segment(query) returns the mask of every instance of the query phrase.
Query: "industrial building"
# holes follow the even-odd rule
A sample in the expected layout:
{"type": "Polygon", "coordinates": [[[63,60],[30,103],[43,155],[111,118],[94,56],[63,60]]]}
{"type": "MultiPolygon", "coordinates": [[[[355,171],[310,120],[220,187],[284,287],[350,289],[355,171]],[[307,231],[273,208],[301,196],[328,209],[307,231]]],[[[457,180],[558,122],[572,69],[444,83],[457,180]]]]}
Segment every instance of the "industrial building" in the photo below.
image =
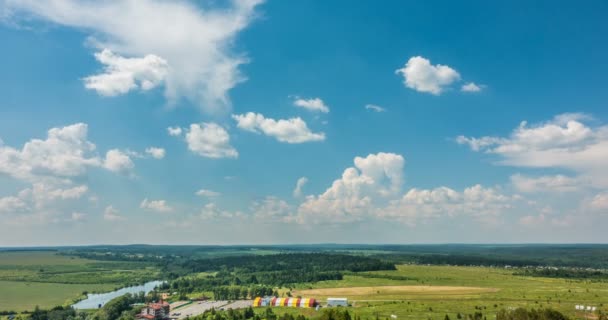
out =
{"type": "Polygon", "coordinates": [[[328,307],[341,306],[347,307],[348,306],[348,302],[347,298],[328,298],[327,301],[327,305],[328,307]]]}
{"type": "Polygon", "coordinates": [[[253,302],[253,307],[266,307],[264,306],[277,307],[283,306],[286,307],[298,307],[302,308],[315,307],[317,304],[316,300],[311,298],[287,298],[265,297],[256,297],[253,302]]]}

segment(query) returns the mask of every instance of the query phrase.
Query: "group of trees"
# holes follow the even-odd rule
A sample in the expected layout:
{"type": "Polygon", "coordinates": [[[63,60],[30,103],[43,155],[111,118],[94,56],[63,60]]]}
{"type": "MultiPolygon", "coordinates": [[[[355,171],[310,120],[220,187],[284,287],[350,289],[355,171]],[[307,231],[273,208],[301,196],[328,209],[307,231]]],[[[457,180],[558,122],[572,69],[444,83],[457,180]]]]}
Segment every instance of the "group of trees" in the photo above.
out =
{"type": "Polygon", "coordinates": [[[567,320],[568,318],[564,315],[556,310],[550,309],[533,309],[529,310],[524,308],[518,308],[514,310],[502,310],[498,312],[496,316],[496,320],[567,320]]]}
{"type": "Polygon", "coordinates": [[[518,275],[541,277],[562,278],[568,279],[603,280],[608,280],[608,273],[604,271],[594,270],[585,270],[569,268],[544,268],[540,269],[524,269],[513,274],[518,275]]]}
{"type": "MultiPolygon", "coordinates": [[[[303,315],[299,315],[295,316],[291,314],[287,313],[280,315],[275,314],[272,308],[267,308],[261,313],[255,313],[252,307],[240,310],[234,310],[230,309],[226,311],[217,311],[213,309],[207,311],[200,315],[189,318],[192,320],[309,320],[303,315]]],[[[339,309],[332,308],[323,310],[318,320],[353,320],[353,319],[347,309],[339,309]]],[[[354,320],[360,320],[357,316],[354,320]]]]}

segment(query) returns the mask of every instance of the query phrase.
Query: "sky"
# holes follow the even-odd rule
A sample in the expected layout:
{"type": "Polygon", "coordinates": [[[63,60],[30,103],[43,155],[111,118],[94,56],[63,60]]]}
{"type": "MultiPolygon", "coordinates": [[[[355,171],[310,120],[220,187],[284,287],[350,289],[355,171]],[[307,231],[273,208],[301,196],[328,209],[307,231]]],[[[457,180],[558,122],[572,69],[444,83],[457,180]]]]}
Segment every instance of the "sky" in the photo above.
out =
{"type": "Polygon", "coordinates": [[[0,246],[123,244],[458,243],[608,243],[608,81],[607,2],[451,1],[279,1],[275,0],[181,1],[0,0],[0,94],[0,246]]]}

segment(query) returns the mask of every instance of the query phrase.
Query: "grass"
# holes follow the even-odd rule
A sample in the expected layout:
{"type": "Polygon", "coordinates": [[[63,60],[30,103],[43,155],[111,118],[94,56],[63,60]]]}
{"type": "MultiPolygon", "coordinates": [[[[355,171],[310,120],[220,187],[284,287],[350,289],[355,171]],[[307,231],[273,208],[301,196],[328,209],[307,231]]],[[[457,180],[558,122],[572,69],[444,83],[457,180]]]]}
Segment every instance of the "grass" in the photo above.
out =
{"type": "Polygon", "coordinates": [[[42,308],[46,308],[71,303],[73,299],[81,297],[83,291],[111,291],[115,287],[111,285],[67,284],[49,283],[38,283],[11,281],[0,281],[0,310],[9,310],[16,311],[33,310],[37,305],[42,308]]]}
{"type": "Polygon", "coordinates": [[[98,261],[58,255],[54,252],[46,251],[28,251],[26,252],[0,252],[0,310],[11,310],[18,311],[31,310],[37,305],[43,308],[47,308],[71,303],[75,299],[81,298],[84,291],[91,292],[106,292],[121,287],[153,280],[158,280],[159,274],[158,270],[144,263],[98,261]]]}
{"type": "MultiPolygon", "coordinates": [[[[574,317],[576,304],[595,305],[604,312],[608,312],[608,308],[602,304],[608,296],[608,285],[604,282],[576,281],[564,279],[514,276],[512,269],[471,267],[401,265],[394,271],[382,271],[347,276],[341,281],[325,281],[310,285],[299,285],[290,292],[295,296],[299,295],[323,300],[329,296],[348,297],[353,304],[352,311],[364,319],[375,319],[376,315],[381,319],[390,318],[394,314],[400,319],[443,319],[446,313],[454,320],[457,313],[466,314],[481,312],[489,319],[494,318],[495,312],[503,308],[525,307],[532,308],[552,308],[574,317]],[[401,279],[412,278],[409,280],[390,280],[395,276],[401,279]],[[364,277],[372,273],[374,277],[364,277]],[[429,290],[427,286],[435,287],[429,290]]],[[[314,317],[318,311],[281,308],[275,312],[301,313],[314,317]]]]}

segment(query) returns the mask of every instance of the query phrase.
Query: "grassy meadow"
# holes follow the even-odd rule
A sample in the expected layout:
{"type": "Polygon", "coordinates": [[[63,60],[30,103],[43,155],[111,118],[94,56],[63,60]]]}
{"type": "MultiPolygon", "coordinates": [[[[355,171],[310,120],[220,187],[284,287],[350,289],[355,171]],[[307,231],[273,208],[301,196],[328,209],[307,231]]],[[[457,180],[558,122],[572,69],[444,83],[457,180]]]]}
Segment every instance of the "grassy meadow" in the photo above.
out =
{"type": "Polygon", "coordinates": [[[102,292],[114,290],[115,288],[156,279],[159,271],[142,263],[124,262],[111,262],[91,260],[61,255],[51,251],[22,251],[20,252],[0,252],[0,310],[12,310],[16,311],[31,310],[37,305],[43,308],[47,308],[71,303],[74,299],[83,298],[82,292],[102,292]]]}
{"type": "MultiPolygon", "coordinates": [[[[348,297],[353,306],[352,311],[363,318],[375,319],[376,315],[382,319],[395,315],[400,319],[443,319],[447,313],[452,319],[456,319],[457,313],[466,314],[481,312],[491,320],[497,310],[519,307],[538,308],[552,308],[571,316],[575,316],[575,305],[580,304],[594,305],[608,313],[608,283],[550,278],[515,276],[512,269],[475,267],[399,265],[398,270],[373,272],[345,276],[344,280],[320,282],[315,284],[296,286],[291,292],[292,296],[312,297],[322,300],[332,297],[348,297]],[[394,280],[390,278],[410,278],[410,280],[394,280]]],[[[281,308],[280,313],[284,310],[291,313],[302,313],[313,316],[317,313],[313,310],[291,310],[287,308],[281,308]]]]}

